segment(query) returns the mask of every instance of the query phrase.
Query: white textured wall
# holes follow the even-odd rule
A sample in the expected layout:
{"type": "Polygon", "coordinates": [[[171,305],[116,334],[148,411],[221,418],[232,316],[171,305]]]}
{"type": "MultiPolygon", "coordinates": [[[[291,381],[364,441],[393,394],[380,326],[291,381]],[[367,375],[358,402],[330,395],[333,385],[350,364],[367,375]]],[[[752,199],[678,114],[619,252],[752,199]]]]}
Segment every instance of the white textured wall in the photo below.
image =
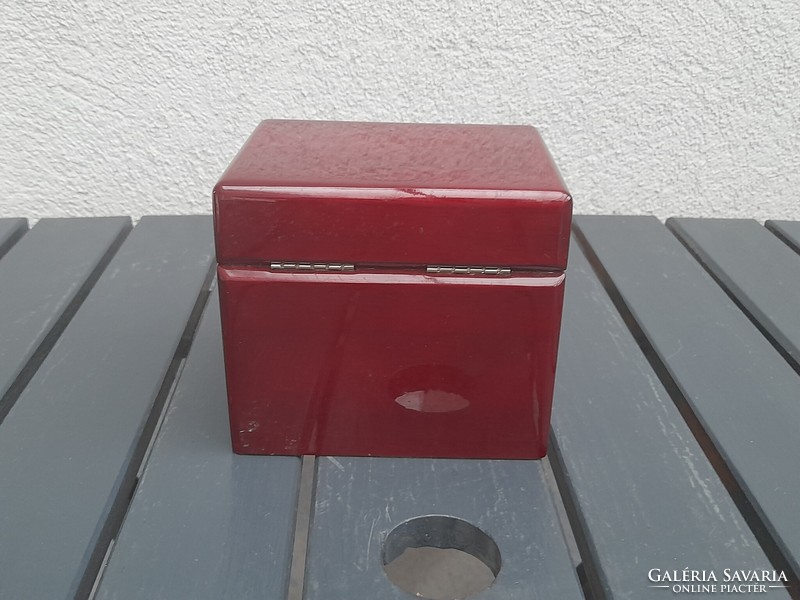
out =
{"type": "Polygon", "coordinates": [[[794,0],[616,0],[605,2],[570,0],[463,2],[397,0],[390,2],[347,0],[328,3],[298,0],[191,4],[172,0],[28,2],[10,0],[0,10],[0,216],[102,215],[210,212],[209,189],[256,123],[264,118],[531,123],[540,127],[576,199],[576,212],[735,216],[800,219],[797,190],[800,186],[800,4],[794,0]]]}

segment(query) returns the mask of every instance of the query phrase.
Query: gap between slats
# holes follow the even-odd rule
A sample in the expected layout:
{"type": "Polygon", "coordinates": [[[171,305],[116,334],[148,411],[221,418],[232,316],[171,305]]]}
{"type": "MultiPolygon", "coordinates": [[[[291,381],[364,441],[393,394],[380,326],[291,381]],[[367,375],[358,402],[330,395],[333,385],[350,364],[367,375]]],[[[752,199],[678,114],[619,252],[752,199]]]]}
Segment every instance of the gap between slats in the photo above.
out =
{"type": "Polygon", "coordinates": [[[543,472],[557,515],[567,547],[569,555],[576,573],[585,600],[604,600],[604,596],[600,590],[600,586],[592,584],[589,575],[595,573],[597,568],[594,564],[587,549],[582,529],[577,525],[582,522],[578,517],[574,500],[564,479],[564,471],[554,433],[551,428],[548,455],[542,459],[543,472]]]}
{"type": "Polygon", "coordinates": [[[309,537],[313,518],[317,473],[317,457],[309,455],[302,456],[302,462],[296,509],[294,537],[287,595],[287,600],[303,600],[309,537]]]}
{"type": "Polygon", "coordinates": [[[21,370],[0,401],[0,424],[1,424],[50,352],[110,262],[132,230],[130,225],[122,230],[120,234],[108,248],[92,272],[79,289],[21,370]]]}
{"type": "Polygon", "coordinates": [[[780,224],[772,221],[766,221],[765,227],[782,242],[800,255],[800,247],[795,240],[790,237],[781,227],[780,224]]]}
{"type": "Polygon", "coordinates": [[[98,539],[87,568],[79,585],[75,600],[91,600],[99,586],[104,570],[112,554],[114,542],[120,530],[145,464],[178,382],[202,315],[205,309],[214,284],[215,265],[211,264],[200,294],[199,294],[158,392],[129,466],[123,477],[123,482],[98,539]]]}
{"type": "Polygon", "coordinates": [[[25,220],[21,220],[19,224],[5,240],[0,241],[0,260],[29,230],[28,224],[25,220]]]}
{"type": "MultiPolygon", "coordinates": [[[[127,513],[127,509],[134,497],[137,488],[148,461],[155,442],[172,401],[173,396],[181,377],[186,361],[185,355],[179,363],[166,399],[160,412],[146,449],[139,465],[134,484],[131,488],[125,509],[125,516],[127,513]]],[[[103,558],[98,568],[91,591],[88,596],[88,600],[92,600],[95,596],[103,577],[106,568],[108,564],[119,532],[124,525],[125,519],[124,514],[113,535],[114,536],[109,542],[103,558]]]]}
{"type": "Polygon", "coordinates": [[[684,239],[675,229],[670,219],[666,223],[667,228],[673,235],[684,247],[705,271],[758,330],[792,368],[800,375],[800,365],[758,319],[739,299],[735,294],[714,271],[703,258],[697,249],[692,246],[688,239],[684,239]]]}
{"type": "Polygon", "coordinates": [[[729,467],[713,443],[664,363],[660,359],[633,315],[619,291],[586,238],[576,225],[572,229],[576,240],[620,315],[633,336],[640,349],[659,379],[737,507],[775,570],[785,572],[789,578],[789,593],[794,600],[800,600],[800,575],[793,570],[790,562],[780,551],[777,543],[755,511],[729,467]]]}
{"type": "Polygon", "coordinates": [[[595,564],[586,535],[586,526],[576,498],[574,497],[566,480],[567,476],[555,434],[551,428],[548,452],[548,467],[545,471],[548,477],[552,477],[554,491],[553,495],[568,544],[582,591],[586,600],[606,600],[606,596],[600,583],[599,566],[595,564]]]}

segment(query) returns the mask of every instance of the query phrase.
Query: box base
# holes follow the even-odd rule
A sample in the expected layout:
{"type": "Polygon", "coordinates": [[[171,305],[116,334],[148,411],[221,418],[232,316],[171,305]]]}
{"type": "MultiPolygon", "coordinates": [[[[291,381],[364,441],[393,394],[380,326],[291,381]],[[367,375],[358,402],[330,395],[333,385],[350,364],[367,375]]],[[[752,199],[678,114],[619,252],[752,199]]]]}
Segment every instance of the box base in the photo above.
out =
{"type": "Polygon", "coordinates": [[[233,448],[240,454],[539,459],[546,453],[563,291],[563,274],[530,274],[508,277],[438,276],[421,273],[288,273],[246,268],[218,268],[233,448]]]}

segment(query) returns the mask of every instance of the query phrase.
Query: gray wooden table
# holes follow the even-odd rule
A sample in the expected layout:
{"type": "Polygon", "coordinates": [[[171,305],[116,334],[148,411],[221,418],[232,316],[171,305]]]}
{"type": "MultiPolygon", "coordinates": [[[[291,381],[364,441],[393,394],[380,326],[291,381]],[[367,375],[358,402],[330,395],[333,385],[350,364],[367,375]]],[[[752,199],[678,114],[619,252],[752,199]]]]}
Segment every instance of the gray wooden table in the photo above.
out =
{"type": "Polygon", "coordinates": [[[128,218],[44,219],[29,230],[24,220],[0,221],[0,599],[304,599],[411,598],[390,583],[381,567],[381,548],[387,532],[408,518],[430,514],[452,515],[473,523],[495,539],[503,562],[495,583],[475,599],[530,599],[718,597],[726,572],[783,570],[789,583],[767,583],[758,596],[797,599],[800,564],[800,222],[674,219],[665,224],[648,217],[578,217],[571,251],[549,456],[543,461],[414,460],[235,456],[229,446],[217,297],[214,287],[211,221],[208,217],[147,217],[132,228],[128,218]],[[660,574],[684,570],[715,573],[717,591],[675,593],[672,582],[652,581],[660,574]]]}

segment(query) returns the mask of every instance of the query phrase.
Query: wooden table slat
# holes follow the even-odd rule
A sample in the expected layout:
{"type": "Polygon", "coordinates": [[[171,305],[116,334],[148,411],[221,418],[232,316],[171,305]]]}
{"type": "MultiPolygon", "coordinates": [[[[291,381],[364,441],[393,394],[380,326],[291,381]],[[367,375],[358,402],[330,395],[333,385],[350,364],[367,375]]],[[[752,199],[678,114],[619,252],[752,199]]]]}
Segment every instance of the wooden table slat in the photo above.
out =
{"type": "Polygon", "coordinates": [[[800,521],[797,517],[797,500],[800,496],[800,474],[794,466],[800,450],[797,427],[800,422],[800,377],[673,235],[657,219],[649,217],[577,217],[576,223],[619,295],[691,409],[748,500],[755,514],[795,573],[800,571],[800,521]]]}
{"type": "Polygon", "coordinates": [[[766,229],[753,220],[735,219],[671,219],[666,223],[714,277],[736,300],[740,307],[754,319],[765,334],[786,353],[796,370],[800,371],[800,256],[766,229]]]}
{"type": "Polygon", "coordinates": [[[496,581],[476,598],[506,600],[541,598],[578,599],[582,595],[539,461],[512,461],[319,457],[318,462],[316,496],[310,535],[305,587],[307,600],[326,600],[332,598],[364,598],[403,599],[409,596],[390,582],[383,571],[381,556],[383,540],[388,532],[406,519],[431,514],[449,515],[463,519],[487,533],[500,548],[502,566],[496,581]]]}
{"type": "Polygon", "coordinates": [[[108,540],[127,502],[144,448],[148,426],[154,423],[151,413],[188,322],[207,283],[212,257],[211,219],[205,217],[143,218],[120,248],[0,427],[0,539],[0,598],[70,599],[87,595],[108,540]]]}
{"type": "MultiPolygon", "coordinates": [[[[434,514],[457,516],[485,530],[501,546],[502,567],[495,583],[475,599],[583,598],[575,571],[576,553],[569,550],[548,461],[505,461],[318,457],[315,486],[303,477],[303,506],[297,507],[301,470],[298,457],[237,456],[230,449],[217,295],[213,292],[193,339],[208,288],[214,249],[208,217],[146,218],[125,237],[128,219],[41,220],[29,233],[24,219],[0,220],[0,301],[0,390],[11,408],[0,426],[0,599],[86,600],[111,537],[117,536],[94,600],[169,598],[297,599],[299,589],[287,580],[305,570],[305,600],[370,597],[401,599],[411,597],[390,583],[382,568],[382,545],[390,530],[411,517],[434,514]],[[307,521],[306,501],[312,507],[306,560],[291,564],[296,511],[307,521]],[[143,458],[160,414],[164,418],[144,465],[143,458]],[[174,392],[164,412],[160,410],[174,382],[174,392]]],[[[800,455],[800,376],[788,361],[799,345],[792,308],[797,302],[800,223],[768,221],[766,230],[753,222],[675,219],[668,229],[651,217],[576,217],[579,244],[573,244],[567,283],[550,456],[596,599],[662,598],[672,590],[649,588],[648,570],[770,569],[771,562],[800,572],[800,521],[796,517],[800,478],[793,461],[800,455]]],[[[786,598],[786,589],[772,588],[766,598],[786,598]]],[[[295,543],[301,549],[306,539],[304,527],[295,543]]]]}
{"type": "MultiPolygon", "coordinates": [[[[571,246],[552,422],[551,459],[571,513],[590,583],[602,599],[664,598],[665,589],[648,587],[648,569],[682,570],[687,567],[718,572],[739,564],[756,570],[772,568],[750,529],[616,309],[577,244],[571,246]]],[[[766,595],[770,598],[787,598],[785,590],[775,589],[766,595]]]]}
{"type": "Polygon", "coordinates": [[[766,227],[797,252],[800,253],[800,221],[791,221],[769,220],[765,222],[766,227]]]}
{"type": "Polygon", "coordinates": [[[82,300],[130,228],[130,219],[119,218],[43,219],[11,249],[0,263],[0,338],[3,342],[0,348],[0,423],[11,405],[82,300]]]}
{"type": "Polygon", "coordinates": [[[300,463],[298,457],[262,457],[233,455],[230,443],[217,295],[214,291],[191,350],[97,592],[95,600],[173,598],[258,600],[286,597],[300,463]]]}
{"type": "Polygon", "coordinates": [[[26,219],[20,218],[10,218],[6,219],[0,219],[0,258],[2,258],[18,240],[22,238],[28,229],[28,223],[26,219]]]}

